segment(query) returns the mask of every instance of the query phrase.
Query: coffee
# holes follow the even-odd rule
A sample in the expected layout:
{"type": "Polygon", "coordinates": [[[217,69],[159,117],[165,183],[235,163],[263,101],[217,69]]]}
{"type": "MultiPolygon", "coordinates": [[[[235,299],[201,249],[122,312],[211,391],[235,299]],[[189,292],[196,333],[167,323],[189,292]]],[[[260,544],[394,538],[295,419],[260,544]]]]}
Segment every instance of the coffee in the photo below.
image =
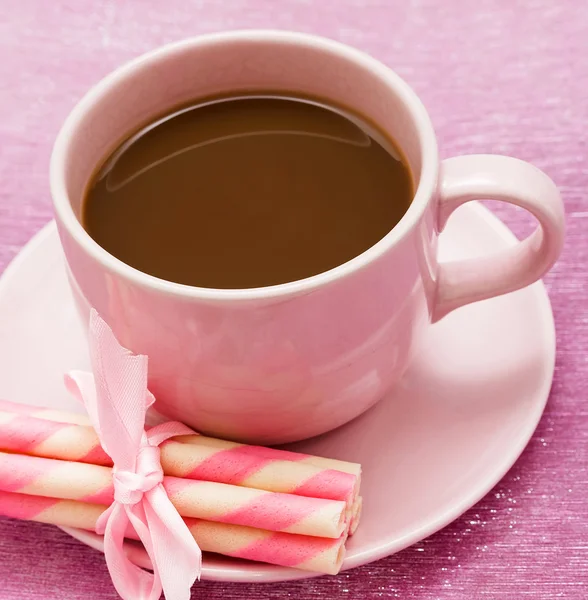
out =
{"type": "Polygon", "coordinates": [[[108,252],[138,270],[169,281],[207,288],[253,288],[295,281],[326,271],[359,255],[384,237],[404,215],[414,194],[410,171],[398,148],[382,132],[350,112],[307,99],[275,95],[254,95],[217,98],[174,111],[140,130],[121,144],[92,178],[86,190],[81,221],[92,238],[108,252]]]}

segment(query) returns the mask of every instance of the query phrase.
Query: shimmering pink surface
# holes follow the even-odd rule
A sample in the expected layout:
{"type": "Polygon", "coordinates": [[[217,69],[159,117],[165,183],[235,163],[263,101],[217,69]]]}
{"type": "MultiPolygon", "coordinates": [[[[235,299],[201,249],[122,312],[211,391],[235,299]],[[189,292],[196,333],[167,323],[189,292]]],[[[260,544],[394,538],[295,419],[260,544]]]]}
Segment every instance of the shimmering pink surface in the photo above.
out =
{"type": "MultiPolygon", "coordinates": [[[[547,279],[554,308],[558,337],[558,360],[551,400],[538,430],[521,459],[495,490],[454,524],[420,544],[387,559],[334,577],[261,587],[239,584],[204,583],[195,587],[193,597],[232,600],[254,598],[357,599],[394,598],[426,600],[556,598],[579,600],[588,596],[588,366],[588,170],[586,166],[588,151],[588,11],[580,0],[535,0],[528,2],[445,0],[278,0],[200,0],[149,0],[52,2],[21,0],[2,4],[0,24],[0,269],[4,268],[21,247],[51,216],[47,172],[51,144],[61,123],[77,99],[93,83],[119,63],[163,43],[202,32],[245,27],[275,27],[321,33],[368,51],[404,76],[426,103],[438,133],[442,156],[476,152],[507,153],[532,162],[554,178],[563,192],[568,214],[568,238],[563,257],[547,279]]],[[[0,519],[0,579],[2,600],[70,598],[115,599],[102,556],[52,527],[0,519]]],[[[501,209],[501,215],[521,234],[529,231],[529,223],[520,213],[501,209]]]]}

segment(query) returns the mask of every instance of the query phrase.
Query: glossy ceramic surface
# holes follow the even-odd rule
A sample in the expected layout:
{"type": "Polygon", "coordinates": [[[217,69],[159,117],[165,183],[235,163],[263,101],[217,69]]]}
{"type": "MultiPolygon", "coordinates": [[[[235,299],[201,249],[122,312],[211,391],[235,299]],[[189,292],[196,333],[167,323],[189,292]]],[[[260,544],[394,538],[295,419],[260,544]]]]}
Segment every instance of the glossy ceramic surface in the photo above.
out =
{"type": "MultiPolygon", "coordinates": [[[[364,469],[363,487],[364,515],[360,528],[349,544],[344,568],[351,568],[387,556],[427,536],[453,520],[485,495],[516,460],[533,432],[545,406],[553,374],[555,346],[552,313],[543,285],[539,283],[516,293],[467,306],[428,329],[411,366],[399,385],[370,411],[332,433],[291,446],[307,452],[362,462],[364,469]]],[[[62,373],[73,368],[88,368],[84,335],[74,308],[63,267],[63,259],[54,226],[50,225],[31,241],[0,279],[0,360],[3,367],[0,396],[23,403],[81,410],[62,388],[62,373]]],[[[459,209],[447,224],[447,233],[440,238],[440,255],[443,260],[471,258],[510,248],[516,243],[506,228],[483,207],[472,204],[459,209]]],[[[276,581],[308,577],[304,572],[209,556],[205,557],[203,575],[208,579],[231,581],[276,581]]],[[[77,538],[99,549],[100,538],[90,533],[71,531],[77,538]]],[[[141,550],[132,549],[137,562],[145,561],[141,550]]]]}
{"type": "Polygon", "coordinates": [[[403,374],[431,319],[436,320],[462,305],[523,287],[541,277],[558,257],[563,241],[563,210],[558,191],[548,177],[530,165],[510,158],[484,155],[452,158],[440,166],[432,124],[418,97],[400,77],[372,57],[337,42],[310,35],[272,31],[228,32],[191,39],[156,50],[118,69],[89,92],[71,114],[58,137],[51,162],[51,186],[59,232],[70,269],[70,278],[80,312],[86,316],[92,305],[110,325],[123,345],[150,358],[150,386],[165,414],[213,435],[261,443],[289,442],[320,434],[351,420],[378,401],[403,374]],[[97,165],[127,133],[173,107],[202,96],[254,88],[302,92],[339,103],[369,118],[394,138],[405,153],[417,183],[414,201],[401,221],[381,241],[355,259],[314,277],[277,286],[247,290],[213,290],[173,284],[136,271],[105,252],[89,237],[78,222],[84,186],[97,165]],[[438,263],[437,236],[453,210],[467,201],[490,197],[521,206],[538,218],[540,229],[516,246],[482,262],[438,263]]]}

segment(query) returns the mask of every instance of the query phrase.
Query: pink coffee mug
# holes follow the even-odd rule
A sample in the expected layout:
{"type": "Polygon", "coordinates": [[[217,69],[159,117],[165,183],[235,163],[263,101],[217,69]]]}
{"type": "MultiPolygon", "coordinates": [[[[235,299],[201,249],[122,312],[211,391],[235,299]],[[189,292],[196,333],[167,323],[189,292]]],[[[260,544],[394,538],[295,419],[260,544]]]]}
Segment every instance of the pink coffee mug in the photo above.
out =
{"type": "Polygon", "coordinates": [[[274,31],[246,31],[208,35],[176,43],[144,55],[113,72],[89,92],[71,113],[57,138],[51,162],[51,186],[58,227],[77,304],[84,316],[94,306],[128,349],[149,355],[150,385],[160,412],[212,435],[267,444],[292,441],[320,434],[347,422],[373,405],[403,374],[420,333],[433,322],[462,305],[517,290],[536,281],[553,265],[561,250],[564,234],[564,214],[559,192],[548,177],[530,164],[504,156],[476,155],[453,158],[440,163],[433,127],[420,100],[402,79],[375,59],[337,42],[309,35],[274,31]],[[79,222],[83,190],[94,171],[126,136],[172,108],[195,99],[228,92],[253,90],[301,92],[343,105],[375,122],[403,147],[417,185],[414,201],[401,221],[376,245],[343,265],[306,279],[264,288],[221,290],[192,287],[158,279],[124,264],[95,243],[79,222]],[[538,219],[538,229],[525,240],[496,255],[442,264],[436,260],[437,239],[451,213],[465,201],[493,198],[525,208],[538,219]]]}

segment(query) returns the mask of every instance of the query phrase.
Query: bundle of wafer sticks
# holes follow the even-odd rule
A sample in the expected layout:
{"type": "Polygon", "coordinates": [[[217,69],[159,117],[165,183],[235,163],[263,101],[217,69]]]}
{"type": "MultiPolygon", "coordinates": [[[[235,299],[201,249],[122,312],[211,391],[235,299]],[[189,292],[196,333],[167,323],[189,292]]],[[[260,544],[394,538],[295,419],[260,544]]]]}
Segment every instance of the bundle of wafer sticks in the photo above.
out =
{"type": "MultiPolygon", "coordinates": [[[[359,493],[361,468],[358,464],[275,449],[240,444],[199,435],[175,437],[161,446],[161,462],[165,475],[163,485],[172,503],[184,519],[202,550],[242,558],[335,575],[341,569],[347,537],[358,527],[362,501],[359,493]]],[[[98,518],[113,501],[112,461],[102,448],[94,430],[85,416],[0,401],[0,515],[89,530],[94,530],[98,518]]],[[[135,531],[128,530],[127,537],[136,538],[135,531]]]]}

